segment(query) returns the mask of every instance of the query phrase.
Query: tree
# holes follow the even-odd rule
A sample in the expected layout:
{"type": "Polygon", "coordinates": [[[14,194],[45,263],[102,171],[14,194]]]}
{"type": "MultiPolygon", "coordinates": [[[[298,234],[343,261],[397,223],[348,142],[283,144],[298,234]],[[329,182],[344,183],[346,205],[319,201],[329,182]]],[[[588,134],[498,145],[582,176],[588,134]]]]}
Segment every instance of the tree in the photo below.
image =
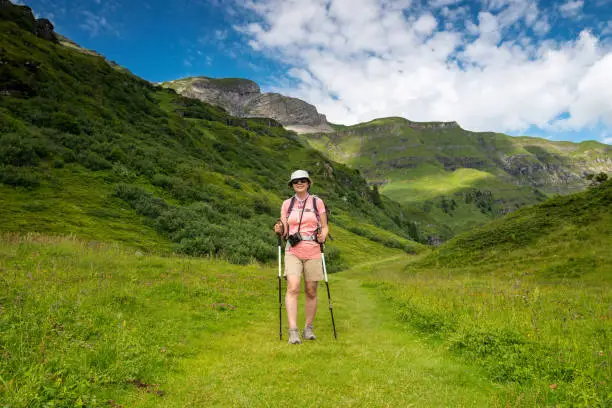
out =
{"type": "Polygon", "coordinates": [[[378,188],[375,184],[372,188],[371,194],[372,202],[375,205],[381,208],[382,208],[382,203],[378,189],[378,188]]]}

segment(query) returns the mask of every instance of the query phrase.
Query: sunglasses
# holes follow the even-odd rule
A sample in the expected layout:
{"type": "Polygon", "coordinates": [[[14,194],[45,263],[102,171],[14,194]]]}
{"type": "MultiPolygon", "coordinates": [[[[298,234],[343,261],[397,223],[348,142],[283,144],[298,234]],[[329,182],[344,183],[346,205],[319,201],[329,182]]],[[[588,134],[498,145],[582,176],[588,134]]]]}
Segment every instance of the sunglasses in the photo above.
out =
{"type": "Polygon", "coordinates": [[[306,178],[300,178],[302,179],[298,179],[292,180],[292,184],[295,184],[293,185],[300,183],[307,183],[310,181],[306,178]]]}

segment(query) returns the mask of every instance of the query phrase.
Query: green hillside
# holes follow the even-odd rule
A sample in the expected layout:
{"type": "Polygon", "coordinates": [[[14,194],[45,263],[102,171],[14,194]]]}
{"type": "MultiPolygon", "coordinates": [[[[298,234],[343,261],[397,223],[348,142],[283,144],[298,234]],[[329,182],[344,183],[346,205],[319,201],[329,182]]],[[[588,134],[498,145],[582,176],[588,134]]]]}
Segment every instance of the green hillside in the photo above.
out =
{"type": "Polygon", "coordinates": [[[303,139],[331,158],[359,170],[370,184],[378,185],[383,194],[399,202],[416,206],[457,233],[485,223],[524,206],[539,202],[549,194],[565,194],[582,190],[586,187],[585,173],[612,172],[612,147],[595,142],[571,143],[524,137],[515,137],[494,133],[478,133],[466,131],[454,123],[419,123],[400,118],[385,118],[352,126],[337,127],[336,133],[309,135],[303,139]]]}
{"type": "MultiPolygon", "coordinates": [[[[287,186],[288,175],[296,168],[304,168],[312,174],[314,181],[313,192],[324,198],[331,211],[332,225],[394,248],[410,252],[419,251],[429,235],[450,235],[421,211],[410,209],[378,195],[355,170],[331,161],[299,141],[276,122],[266,119],[236,119],[219,108],[177,95],[174,91],[155,86],[96,55],[39,38],[19,20],[21,27],[11,21],[0,21],[0,64],[2,98],[0,104],[0,223],[4,231],[74,234],[91,240],[118,241],[146,249],[181,252],[192,255],[221,257],[236,263],[273,260],[276,256],[275,239],[271,229],[281,203],[292,192],[287,186]]],[[[339,249],[331,244],[329,256],[332,268],[339,268],[346,260],[339,249]]]]}
{"type": "Polygon", "coordinates": [[[516,259],[534,263],[528,268],[534,273],[559,278],[591,277],[599,281],[603,278],[607,280],[612,279],[612,255],[608,249],[612,242],[612,181],[608,181],[597,187],[593,187],[584,192],[566,196],[558,196],[533,207],[522,208],[503,218],[492,222],[480,228],[457,236],[434,252],[426,262],[447,267],[462,267],[494,264],[499,258],[507,262],[516,259]],[[552,265],[542,268],[540,261],[551,261],[552,265]],[[555,258],[559,258],[559,262],[554,262],[555,258]]]}
{"type": "Polygon", "coordinates": [[[330,277],[339,340],[333,340],[331,322],[323,307],[317,317],[317,341],[291,347],[279,339],[275,271],[274,265],[237,266],[219,260],[172,256],[139,255],[125,246],[34,234],[0,234],[0,353],[0,402],[5,406],[172,407],[197,406],[278,406],[286,403],[288,394],[299,405],[328,407],[397,406],[533,407],[537,406],[608,407],[612,401],[611,296],[612,182],[581,194],[553,199],[534,207],[522,209],[483,228],[459,236],[435,251],[412,256],[389,250],[362,238],[360,242],[339,228],[340,240],[353,242],[355,248],[347,248],[355,267],[330,277]]]}
{"type": "Polygon", "coordinates": [[[358,276],[378,292],[381,300],[387,303],[398,321],[411,330],[421,333],[433,345],[448,350],[455,356],[474,362],[487,371],[492,380],[501,384],[513,384],[519,386],[526,397],[535,397],[541,400],[531,406],[563,406],[608,407],[612,402],[611,383],[612,377],[612,186],[609,182],[581,193],[553,198],[535,206],[523,208],[507,216],[454,238],[434,251],[410,262],[395,262],[386,266],[362,267],[358,276]]]}
{"type": "MultiPolygon", "coordinates": [[[[296,406],[339,407],[611,407],[612,395],[612,180],[576,194],[548,198],[531,184],[516,193],[517,178],[488,164],[501,151],[517,151],[525,161],[550,154],[547,141],[498,135],[473,134],[444,123],[421,125],[393,118],[352,127],[336,127],[340,133],[381,126],[393,133],[398,125],[407,136],[434,139],[441,149],[423,142],[424,165],[394,168],[398,175],[410,175],[412,183],[397,177],[370,187],[359,169],[332,161],[271,120],[238,119],[217,108],[154,86],[97,55],[38,38],[30,9],[1,0],[0,29],[0,407],[257,407],[296,406]],[[326,257],[335,273],[329,277],[338,339],[334,339],[325,288],[320,289],[315,328],[318,338],[298,346],[287,345],[287,319],[283,312],[283,339],[279,340],[279,308],[275,237],[271,230],[282,200],[288,196],[287,175],[298,166],[313,173],[313,191],[326,199],[331,211],[333,241],[326,248],[326,257]],[[433,250],[417,242],[442,237],[500,216],[509,205],[521,206],[510,214],[460,234],[433,250]],[[447,152],[464,149],[483,159],[483,166],[442,165],[438,159],[460,160],[447,152]],[[466,146],[452,147],[443,132],[467,138],[466,146]],[[392,201],[394,191],[413,206],[392,201]],[[488,144],[488,156],[476,146],[488,144]],[[441,227],[438,219],[455,229],[441,227]]],[[[574,166],[606,165],[609,151],[591,143],[550,145],[572,156],[574,166]]],[[[529,185],[540,160],[525,174],[529,185]]],[[[303,327],[302,294],[298,325],[303,327]]]]}

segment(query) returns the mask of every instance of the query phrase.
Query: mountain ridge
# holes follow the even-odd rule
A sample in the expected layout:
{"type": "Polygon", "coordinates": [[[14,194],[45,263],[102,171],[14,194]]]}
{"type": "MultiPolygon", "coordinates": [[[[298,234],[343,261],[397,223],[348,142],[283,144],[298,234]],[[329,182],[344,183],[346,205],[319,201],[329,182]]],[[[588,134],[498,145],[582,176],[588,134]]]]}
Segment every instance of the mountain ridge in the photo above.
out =
{"type": "Polygon", "coordinates": [[[515,137],[493,132],[469,132],[454,122],[444,123],[440,126],[435,122],[420,127],[405,118],[392,117],[379,119],[351,126],[336,126],[334,132],[303,135],[302,139],[331,159],[345,164],[360,171],[370,185],[376,185],[382,193],[397,201],[414,205],[426,211],[437,212],[436,220],[455,225],[455,232],[460,232],[513,211],[523,206],[537,203],[547,195],[564,194],[584,190],[588,184],[585,176],[590,173],[612,173],[612,147],[593,141],[579,143],[550,141],[545,139],[528,137],[515,137]]]}
{"type": "Polygon", "coordinates": [[[239,117],[258,117],[269,118],[279,121],[286,129],[301,133],[328,132],[333,131],[325,116],[317,111],[316,107],[300,99],[286,96],[276,93],[262,93],[258,84],[251,80],[240,78],[214,78],[203,76],[198,76],[179,79],[160,83],[161,87],[173,89],[178,93],[184,96],[197,99],[226,109],[231,115],[239,117]]]}

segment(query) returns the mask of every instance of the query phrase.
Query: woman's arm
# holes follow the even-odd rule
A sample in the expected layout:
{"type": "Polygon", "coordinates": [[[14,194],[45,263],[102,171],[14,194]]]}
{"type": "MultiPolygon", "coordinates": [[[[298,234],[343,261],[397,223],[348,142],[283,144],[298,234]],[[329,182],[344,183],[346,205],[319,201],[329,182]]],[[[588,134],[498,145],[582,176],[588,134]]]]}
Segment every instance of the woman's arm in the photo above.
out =
{"type": "Polygon", "coordinates": [[[287,217],[286,212],[288,208],[288,203],[284,202],[282,206],[281,205],[280,218],[274,226],[274,232],[280,235],[284,238],[288,238],[287,237],[289,233],[289,229],[287,217]]]}
{"type": "Polygon", "coordinates": [[[318,242],[321,243],[325,243],[326,240],[329,233],[329,229],[327,219],[327,214],[326,212],[322,212],[319,217],[320,219],[321,229],[317,237],[318,242]]]}

